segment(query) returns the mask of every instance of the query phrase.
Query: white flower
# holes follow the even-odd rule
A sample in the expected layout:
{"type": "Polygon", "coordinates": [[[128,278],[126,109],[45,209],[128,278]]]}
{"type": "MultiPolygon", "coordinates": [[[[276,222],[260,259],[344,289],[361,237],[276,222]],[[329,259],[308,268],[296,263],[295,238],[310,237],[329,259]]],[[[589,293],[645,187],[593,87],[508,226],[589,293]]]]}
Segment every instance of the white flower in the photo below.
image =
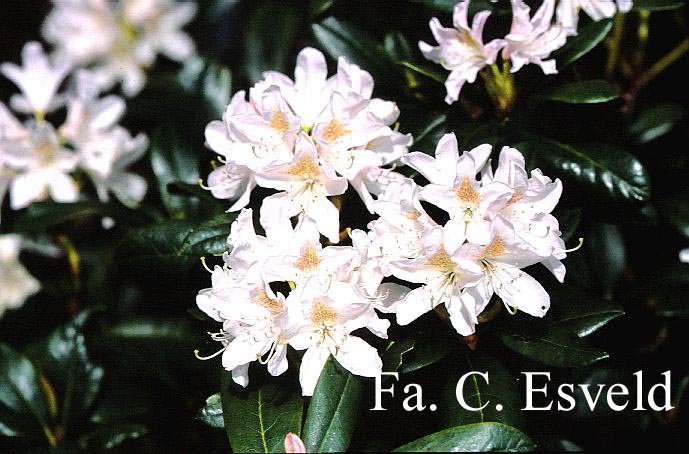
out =
{"type": "Polygon", "coordinates": [[[154,63],[158,53],[163,53],[173,60],[183,61],[194,54],[194,45],[190,38],[180,30],[196,15],[196,5],[192,2],[178,3],[172,0],[120,0],[116,1],[100,0],[54,0],[55,6],[46,19],[42,30],[44,38],[56,47],[56,56],[61,60],[71,61],[80,66],[92,67],[106,88],[121,80],[124,95],[132,96],[138,93],[146,82],[145,70],[154,63]]]}
{"type": "Polygon", "coordinates": [[[457,101],[461,88],[465,82],[473,83],[482,68],[495,62],[499,51],[504,45],[504,41],[500,39],[493,40],[486,44],[483,43],[483,28],[490,13],[489,11],[481,11],[474,16],[471,29],[467,19],[469,4],[469,0],[463,0],[454,7],[453,18],[453,28],[443,28],[437,18],[431,18],[430,27],[434,37],[439,45],[434,47],[424,42],[419,42],[419,48],[426,58],[441,65],[451,71],[445,83],[447,94],[445,101],[449,104],[457,101]]]}
{"type": "Polygon", "coordinates": [[[446,228],[436,227],[423,237],[425,254],[418,258],[402,260],[389,264],[394,276],[409,282],[423,284],[419,287],[412,290],[396,306],[397,322],[405,326],[442,303],[446,305],[452,323],[459,334],[466,335],[473,333],[477,313],[473,307],[467,305],[461,298],[462,290],[467,286],[475,285],[482,278],[481,269],[474,259],[476,246],[467,244],[458,246],[456,242],[451,240],[452,232],[446,228]]]}
{"type": "Polygon", "coordinates": [[[93,135],[88,142],[82,144],[79,150],[81,161],[81,166],[91,178],[96,188],[100,200],[104,202],[109,200],[108,191],[112,192],[123,204],[132,207],[136,206],[145,196],[147,189],[147,183],[143,177],[127,171],[128,167],[143,156],[148,147],[148,139],[143,133],[133,137],[128,131],[121,127],[116,127],[111,130],[93,135]]]}
{"type": "Polygon", "coordinates": [[[502,204],[509,199],[512,192],[511,188],[500,182],[482,185],[475,177],[485,165],[491,150],[491,145],[482,145],[459,156],[458,145],[454,134],[446,134],[439,142],[435,152],[435,159],[421,152],[411,153],[403,158],[403,162],[419,171],[430,183],[421,190],[420,197],[450,214],[450,223],[445,227],[452,231],[451,239],[457,247],[466,240],[475,244],[485,244],[489,241],[490,221],[502,204]]]}
{"type": "Polygon", "coordinates": [[[306,136],[315,146],[320,165],[332,170],[342,177],[358,192],[368,209],[372,210],[373,194],[381,194],[388,182],[398,178],[398,174],[385,167],[399,160],[412,142],[411,136],[402,134],[391,128],[400,113],[395,103],[371,97],[373,90],[373,80],[369,73],[341,57],[338,61],[338,73],[328,78],[325,58],[321,52],[312,48],[305,48],[298,55],[294,79],[274,71],[264,73],[264,78],[249,90],[249,102],[244,100],[244,92],[237,93],[223,115],[223,121],[210,122],[206,130],[206,144],[225,159],[225,168],[216,169],[209,178],[208,187],[216,197],[236,200],[230,210],[240,209],[248,203],[250,192],[256,184],[263,186],[258,175],[279,164],[286,165],[296,163],[296,141],[298,135],[306,136]]]}
{"type": "Polygon", "coordinates": [[[483,311],[494,293],[500,297],[508,310],[512,313],[520,310],[537,317],[543,317],[550,306],[550,296],[536,280],[520,269],[542,261],[543,257],[539,255],[515,233],[514,228],[503,217],[499,216],[494,220],[490,243],[479,250],[474,250],[475,258],[480,264],[483,269],[484,277],[477,285],[467,288],[463,295],[463,301],[467,304],[474,306],[477,314],[483,311]]]}
{"type": "Polygon", "coordinates": [[[56,95],[61,84],[71,68],[71,64],[67,61],[56,59],[60,64],[52,64],[48,57],[44,52],[40,42],[28,42],[22,50],[22,67],[9,63],[3,63],[0,67],[0,72],[15,83],[21,89],[22,95],[14,95],[11,99],[11,105],[16,111],[24,113],[35,113],[40,117],[60,106],[61,101],[56,95]]]}
{"type": "Polygon", "coordinates": [[[316,148],[309,137],[301,133],[297,139],[295,157],[292,163],[271,168],[257,175],[256,179],[259,185],[283,191],[265,198],[261,207],[261,223],[269,233],[272,229],[279,231],[288,231],[290,218],[294,216],[305,216],[314,220],[319,231],[333,243],[339,242],[339,212],[335,206],[327,197],[345,193],[347,182],[344,178],[336,176],[334,170],[319,162],[316,148]]]}
{"type": "Polygon", "coordinates": [[[371,377],[379,375],[382,369],[382,362],[376,350],[362,339],[350,334],[354,330],[366,328],[377,336],[385,338],[389,322],[378,318],[371,304],[348,284],[344,283],[334,282],[327,293],[323,293],[320,286],[307,286],[301,291],[293,291],[288,298],[289,309],[294,311],[294,320],[300,320],[294,329],[295,334],[289,337],[289,344],[298,350],[305,350],[300,370],[300,381],[303,395],[308,396],[312,395],[320,373],[330,354],[346,369],[356,375],[371,377]]]}
{"type": "Polygon", "coordinates": [[[679,253],[679,258],[680,262],[687,263],[689,263],[689,248],[684,248],[686,249],[682,249],[679,253]]]}
{"type": "Polygon", "coordinates": [[[30,275],[26,269],[19,261],[19,254],[21,242],[21,237],[13,234],[8,234],[4,235],[0,235],[0,290],[0,318],[6,309],[10,309],[17,308],[24,304],[26,299],[40,290],[40,284],[34,277],[30,275]]]}
{"type": "Polygon", "coordinates": [[[555,0],[544,0],[542,4],[530,19],[530,8],[521,0],[512,0],[513,20],[510,32],[505,38],[506,43],[502,53],[503,60],[510,59],[512,64],[511,72],[516,72],[525,65],[531,63],[539,65],[545,74],[557,74],[555,59],[545,60],[552,52],[565,44],[567,36],[563,27],[559,24],[551,24],[555,6],[555,0]]]}
{"type": "Polygon", "coordinates": [[[577,35],[578,16],[581,9],[595,21],[599,21],[605,18],[610,18],[618,11],[625,13],[631,10],[633,4],[633,0],[559,0],[557,8],[557,20],[564,28],[568,35],[577,35]]]}
{"type": "Polygon", "coordinates": [[[494,176],[490,172],[490,167],[483,177],[483,181],[499,181],[511,187],[514,191],[511,197],[499,211],[500,215],[511,222],[518,236],[528,244],[530,248],[539,255],[545,257],[543,263],[555,276],[559,281],[563,282],[566,270],[564,266],[560,261],[566,257],[566,252],[559,228],[559,224],[556,218],[550,214],[559,201],[562,191],[562,183],[558,178],[554,181],[543,175],[539,169],[532,170],[530,179],[526,174],[524,157],[518,150],[504,146],[500,153],[499,164],[494,176]]]}
{"type": "Polygon", "coordinates": [[[0,147],[6,167],[10,168],[14,174],[10,183],[10,203],[12,209],[17,210],[26,207],[36,201],[44,200],[49,197],[58,202],[75,202],[78,198],[78,189],[73,179],[69,174],[76,169],[79,159],[76,154],[60,145],[56,132],[51,125],[45,122],[36,122],[30,121],[22,136],[18,136],[11,140],[0,141],[0,147]]]}

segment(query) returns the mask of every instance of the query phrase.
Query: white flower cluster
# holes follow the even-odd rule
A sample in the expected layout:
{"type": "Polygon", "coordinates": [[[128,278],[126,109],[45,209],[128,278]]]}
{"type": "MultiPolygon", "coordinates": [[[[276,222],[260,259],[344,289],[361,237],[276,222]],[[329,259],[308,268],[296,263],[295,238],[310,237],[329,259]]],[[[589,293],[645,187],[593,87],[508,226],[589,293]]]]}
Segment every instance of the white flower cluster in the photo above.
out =
{"type": "Polygon", "coordinates": [[[445,84],[447,92],[445,100],[449,105],[457,101],[463,83],[474,83],[481,69],[495,63],[501,50],[502,61],[511,62],[511,73],[518,72],[525,64],[538,64],[545,74],[557,74],[555,59],[548,59],[551,53],[564,45],[568,36],[576,35],[579,11],[583,10],[596,21],[613,16],[617,10],[624,12],[629,11],[633,5],[631,0],[578,0],[560,0],[556,8],[555,0],[545,0],[532,16],[524,0],[511,0],[513,17],[509,33],[503,39],[495,39],[486,44],[483,43],[483,28],[490,14],[487,10],[476,13],[473,18],[472,27],[468,26],[468,13],[470,0],[463,0],[455,6],[453,14],[453,28],[444,28],[436,17],[430,20],[431,31],[438,45],[434,46],[424,42],[419,42],[419,48],[426,58],[441,65],[450,72],[445,84]]]}
{"type": "Polygon", "coordinates": [[[21,244],[21,239],[18,235],[10,234],[0,235],[0,290],[0,317],[3,315],[6,309],[12,309],[20,307],[28,297],[39,291],[40,285],[38,281],[32,276],[28,272],[25,268],[19,261],[19,255],[21,244]]]}
{"type": "Polygon", "coordinates": [[[305,48],[299,53],[293,80],[281,73],[266,72],[263,79],[250,89],[248,99],[243,91],[237,93],[224,113],[223,120],[211,122],[206,129],[206,142],[211,149],[220,155],[224,164],[209,175],[208,186],[215,197],[236,200],[230,209],[235,212],[248,204],[252,190],[256,185],[281,191],[264,199],[260,213],[261,223],[268,230],[274,229],[282,231],[291,227],[289,219],[295,216],[312,219],[320,232],[335,244],[339,239],[339,211],[327,197],[343,194],[349,185],[356,190],[368,208],[372,211],[373,196],[383,192],[388,183],[401,178],[390,166],[407,152],[412,140],[411,136],[399,133],[392,127],[400,112],[393,102],[372,97],[374,82],[368,72],[340,57],[336,74],[328,78],[326,61],[322,53],[314,48],[305,48]]]}
{"type": "Polygon", "coordinates": [[[122,82],[122,92],[129,97],[135,95],[143,88],[146,79],[145,70],[155,62],[158,53],[162,53],[171,59],[181,62],[195,54],[195,46],[190,37],[180,30],[195,17],[197,8],[194,2],[178,2],[169,0],[52,0],[55,6],[44,22],[42,31],[45,39],[56,47],[55,56],[58,61],[69,61],[78,66],[91,68],[104,89],[108,89],[118,82],[122,82]]]}
{"type": "Polygon", "coordinates": [[[222,353],[222,365],[232,371],[233,380],[243,386],[247,386],[249,363],[256,361],[265,364],[272,375],[282,374],[288,367],[286,354],[288,344],[297,350],[305,350],[300,369],[300,381],[304,395],[312,395],[321,370],[330,355],[353,374],[372,377],[380,373],[382,364],[376,349],[351,332],[364,327],[377,336],[386,338],[389,322],[379,318],[374,308],[387,310],[385,302],[398,300],[404,289],[394,284],[381,285],[378,294],[367,294],[361,283],[362,276],[359,270],[361,256],[356,248],[349,246],[322,246],[316,222],[304,216],[294,229],[290,226],[283,230],[268,229],[268,236],[256,235],[251,209],[243,209],[232,226],[228,241],[231,251],[223,256],[224,265],[212,269],[212,287],[198,292],[197,303],[200,309],[224,326],[220,332],[211,334],[212,338],[222,343],[223,349],[206,359],[222,353]]]}
{"type": "MultiPolygon", "coordinates": [[[[550,306],[549,295],[536,280],[521,269],[542,262],[560,281],[564,280],[566,253],[556,219],[551,213],[561,196],[562,182],[546,177],[537,169],[527,174],[522,153],[506,146],[501,150],[497,169],[493,172],[489,160],[491,145],[483,145],[460,155],[454,134],[447,134],[439,143],[434,158],[418,151],[404,155],[401,160],[430,181],[424,188],[404,176],[390,182],[370,207],[380,216],[369,224],[368,231],[351,231],[352,246],[322,246],[318,220],[292,212],[297,221],[294,228],[289,217],[277,225],[272,217],[261,215],[260,223],[267,236],[256,235],[251,209],[243,209],[232,226],[223,265],[212,269],[212,287],[198,292],[197,306],[224,327],[210,336],[224,347],[206,360],[222,353],[222,364],[243,387],[248,384],[248,367],[254,360],[266,365],[271,375],[279,375],[287,369],[287,347],[305,351],[299,373],[303,394],[310,396],[329,354],[353,374],[372,377],[380,373],[382,365],[375,349],[351,332],[363,328],[384,339],[390,322],[379,317],[376,311],[396,314],[397,323],[405,325],[443,303],[458,334],[473,334],[480,314],[496,293],[511,313],[520,310],[541,318],[550,306]],[[447,212],[450,220],[440,226],[422,207],[422,200],[447,212]],[[406,282],[414,289],[384,280],[390,276],[406,282]]],[[[318,175],[317,150],[310,140],[302,140],[306,150],[297,151],[297,162],[287,169],[308,168],[309,175],[318,175]]],[[[287,181],[302,173],[285,169],[281,175],[287,181]]],[[[315,178],[299,191],[320,183],[315,178]]],[[[327,201],[325,192],[318,196],[327,201]]]]}
{"type": "Polygon", "coordinates": [[[57,92],[72,67],[68,64],[56,64],[49,59],[38,42],[26,43],[22,53],[23,67],[8,62],[0,65],[0,71],[20,88],[22,94],[11,97],[11,105],[18,113],[33,113],[33,117],[22,123],[0,102],[0,205],[9,189],[11,208],[15,210],[27,207],[34,202],[50,198],[58,202],[75,202],[79,195],[79,185],[73,175],[80,170],[91,178],[101,201],[108,201],[110,191],[125,204],[134,205],[142,199],[146,191],[146,182],[142,177],[127,172],[127,167],[139,158],[147,148],[148,140],[142,133],[133,138],[129,132],[117,124],[125,110],[124,100],[116,96],[99,97],[100,91],[92,73],[86,70],[78,70],[74,75],[71,88],[62,93],[57,92]],[[45,119],[45,114],[66,105],[66,121],[58,128],[45,119]]]}

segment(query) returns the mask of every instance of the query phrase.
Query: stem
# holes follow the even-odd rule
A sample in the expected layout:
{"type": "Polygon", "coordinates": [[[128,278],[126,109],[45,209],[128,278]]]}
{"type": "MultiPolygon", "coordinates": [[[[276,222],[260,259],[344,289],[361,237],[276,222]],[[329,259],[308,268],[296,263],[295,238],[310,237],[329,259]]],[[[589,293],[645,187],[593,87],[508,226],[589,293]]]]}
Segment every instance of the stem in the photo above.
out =
{"type": "Polygon", "coordinates": [[[689,50],[689,38],[686,38],[678,44],[678,45],[638,77],[635,86],[636,91],[643,87],[653,80],[657,76],[679,59],[689,50]]]}
{"type": "Polygon", "coordinates": [[[614,73],[619,57],[620,46],[624,32],[625,24],[625,15],[618,13],[614,16],[613,35],[607,43],[609,51],[605,72],[606,78],[611,79],[614,73]]]}
{"type": "Polygon", "coordinates": [[[81,292],[81,260],[78,251],[67,235],[61,233],[58,237],[58,241],[66,253],[72,277],[74,292],[74,296],[70,299],[70,303],[67,310],[73,315],[78,311],[79,307],[78,299],[76,295],[81,292]]]}

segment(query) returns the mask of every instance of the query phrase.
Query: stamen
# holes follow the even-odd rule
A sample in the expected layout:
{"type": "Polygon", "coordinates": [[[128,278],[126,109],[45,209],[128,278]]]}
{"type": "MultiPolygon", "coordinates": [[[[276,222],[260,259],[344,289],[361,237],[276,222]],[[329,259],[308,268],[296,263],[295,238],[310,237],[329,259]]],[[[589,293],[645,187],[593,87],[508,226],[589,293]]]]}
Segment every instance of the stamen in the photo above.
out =
{"type": "Polygon", "coordinates": [[[205,256],[201,256],[203,257],[200,257],[200,262],[201,260],[202,264],[207,271],[212,274],[213,272],[213,270],[207,265],[205,256]]]}
{"type": "Polygon", "coordinates": [[[201,188],[206,190],[210,190],[212,189],[208,186],[204,185],[203,179],[199,178],[197,181],[197,182],[201,188]]]}
{"type": "Polygon", "coordinates": [[[224,346],[223,348],[216,352],[208,356],[200,356],[199,351],[198,349],[195,349],[194,352],[195,357],[200,360],[208,360],[218,356],[224,352],[227,348],[227,346],[224,346]]]}
{"type": "Polygon", "coordinates": [[[578,245],[574,247],[569,249],[565,249],[564,252],[568,253],[573,252],[578,250],[582,247],[584,242],[584,238],[582,237],[581,237],[578,239],[579,243],[578,245]]]}
{"type": "Polygon", "coordinates": [[[220,163],[224,164],[226,163],[226,159],[223,157],[219,155],[216,156],[217,161],[222,162],[220,163]]]}

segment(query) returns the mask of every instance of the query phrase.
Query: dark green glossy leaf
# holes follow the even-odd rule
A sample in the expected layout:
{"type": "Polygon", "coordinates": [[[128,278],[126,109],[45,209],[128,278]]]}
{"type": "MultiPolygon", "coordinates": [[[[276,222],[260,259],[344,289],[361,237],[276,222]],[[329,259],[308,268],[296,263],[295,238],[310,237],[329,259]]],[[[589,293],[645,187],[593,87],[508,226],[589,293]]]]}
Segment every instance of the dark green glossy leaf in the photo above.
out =
{"type": "Polygon", "coordinates": [[[427,67],[423,67],[419,65],[413,63],[409,61],[399,61],[398,64],[411,71],[417,74],[419,74],[432,80],[439,83],[444,84],[446,77],[442,74],[434,69],[427,67]]]}
{"type": "Polygon", "coordinates": [[[329,17],[316,24],[312,24],[312,30],[315,37],[321,47],[332,59],[336,60],[341,56],[345,56],[352,62],[371,72],[375,80],[386,78],[394,78],[399,76],[393,70],[394,63],[388,58],[384,48],[374,37],[352,24],[333,17],[329,17]]]}
{"type": "Polygon", "coordinates": [[[561,70],[572,63],[580,59],[598,45],[605,37],[612,28],[612,19],[606,19],[597,22],[593,22],[579,29],[577,35],[569,38],[564,46],[553,55],[556,57],[558,70],[561,70]]]}
{"type": "Polygon", "coordinates": [[[398,448],[392,452],[522,452],[533,451],[536,447],[535,443],[519,430],[503,424],[490,422],[458,426],[443,430],[419,439],[398,448]]]}
{"type": "Polygon", "coordinates": [[[497,359],[488,355],[474,351],[464,351],[452,358],[453,369],[449,375],[438,410],[444,427],[451,427],[473,423],[498,422],[520,428],[524,427],[524,419],[521,410],[521,396],[515,380],[509,370],[497,359]],[[475,374],[468,376],[461,391],[465,403],[474,408],[479,408],[487,405],[483,410],[471,411],[459,405],[456,394],[458,382],[462,376],[471,372],[488,373],[488,383],[480,376],[475,374]]]}
{"type": "Polygon", "coordinates": [[[99,450],[108,450],[120,445],[127,440],[136,439],[147,433],[147,429],[143,424],[124,422],[118,422],[112,424],[104,425],[85,435],[79,438],[78,443],[81,449],[90,451],[99,450]]]}
{"type": "Polygon", "coordinates": [[[33,203],[17,220],[14,228],[19,231],[32,232],[41,232],[69,222],[76,222],[96,217],[110,217],[119,222],[137,225],[144,223],[147,219],[142,213],[112,204],[105,204],[97,200],[85,200],[72,203],[60,203],[49,201],[33,203]]]}
{"type": "Polygon", "coordinates": [[[588,80],[559,85],[536,95],[535,96],[543,99],[573,104],[593,104],[606,102],[617,98],[618,94],[614,88],[605,80],[588,80]]]}
{"type": "Polygon", "coordinates": [[[679,104],[671,103],[661,103],[645,109],[641,110],[629,128],[629,133],[636,137],[637,141],[642,144],[650,142],[664,135],[672,130],[686,115],[687,109],[679,104]]]}
{"type": "Polygon", "coordinates": [[[413,350],[415,343],[415,339],[408,338],[401,341],[391,341],[382,356],[383,366],[383,371],[388,372],[394,372],[398,371],[404,362],[405,354],[413,350]]]}
{"type": "Polygon", "coordinates": [[[284,437],[290,432],[300,435],[303,407],[302,397],[295,391],[284,386],[269,383],[257,389],[244,389],[232,383],[231,376],[229,372],[223,374],[221,389],[222,409],[225,427],[233,452],[237,453],[252,452],[284,452],[284,437]]]}
{"type": "Polygon", "coordinates": [[[165,206],[169,214],[176,219],[185,219],[193,216],[199,207],[199,200],[194,198],[180,196],[172,194],[168,191],[168,184],[178,182],[192,184],[198,184],[200,159],[205,151],[201,146],[193,146],[184,139],[178,129],[167,126],[156,130],[152,138],[151,151],[151,165],[158,182],[158,188],[165,206]]]}
{"type": "Polygon", "coordinates": [[[642,10],[657,11],[678,9],[686,5],[686,0],[635,0],[634,2],[633,9],[638,10],[642,10]]]}
{"type": "Polygon", "coordinates": [[[223,418],[222,403],[220,393],[217,393],[210,396],[206,399],[206,403],[203,408],[200,409],[196,417],[196,419],[213,428],[224,428],[225,424],[223,418]]]}
{"type": "Polygon", "coordinates": [[[433,364],[445,357],[449,353],[452,343],[447,341],[444,337],[437,336],[432,333],[423,333],[419,332],[411,336],[399,341],[391,341],[383,355],[383,370],[390,372],[398,371],[403,374],[410,373],[433,364]]]}
{"type": "Polygon", "coordinates": [[[37,354],[37,362],[43,374],[49,379],[55,390],[59,411],[59,419],[64,430],[83,417],[91,406],[100,388],[104,372],[102,368],[93,364],[87,352],[84,331],[87,322],[94,310],[87,309],[76,315],[72,321],[65,325],[56,329],[44,342],[38,344],[39,350],[34,350],[37,354]]]}
{"type": "Polygon", "coordinates": [[[411,60],[413,54],[412,51],[412,47],[407,37],[402,33],[398,31],[390,32],[385,35],[384,42],[384,47],[391,60],[400,62],[411,60]]]}
{"type": "Polygon", "coordinates": [[[309,8],[309,15],[311,18],[315,18],[323,14],[329,10],[332,6],[335,0],[310,0],[308,10],[309,8]]]}
{"type": "Polygon", "coordinates": [[[408,131],[414,136],[414,142],[410,149],[416,151],[422,151],[428,154],[434,154],[435,149],[439,140],[447,131],[447,119],[446,115],[441,113],[424,111],[417,109],[408,109],[405,114],[400,119],[401,125],[400,129],[404,131],[408,131]]]}
{"type": "Polygon", "coordinates": [[[594,299],[570,286],[551,290],[551,308],[543,319],[537,319],[521,313],[516,315],[500,338],[506,346],[522,355],[540,363],[556,367],[578,367],[588,365],[609,357],[607,352],[593,345],[586,337],[597,331],[611,321],[624,313],[620,306],[613,302],[600,299],[594,299]]]}
{"type": "Polygon", "coordinates": [[[230,70],[226,67],[214,61],[199,57],[195,57],[185,63],[184,67],[178,76],[178,80],[181,86],[191,95],[198,99],[199,98],[205,103],[209,114],[216,118],[220,118],[230,101],[232,93],[232,76],[230,70]]]}
{"type": "Polygon", "coordinates": [[[564,178],[566,187],[568,182],[577,183],[580,188],[589,194],[615,201],[643,202],[650,198],[650,178],[641,162],[632,155],[624,150],[611,145],[599,143],[591,144],[570,145],[544,138],[539,138],[515,146],[531,159],[534,166],[543,168],[550,176],[564,178]]]}
{"type": "Polygon", "coordinates": [[[256,3],[256,8],[248,19],[248,24],[244,38],[245,60],[245,67],[248,77],[254,81],[260,80],[264,71],[272,70],[286,73],[289,65],[293,64],[289,59],[291,55],[291,49],[299,23],[299,17],[291,2],[277,1],[265,1],[256,3]]]}
{"type": "Polygon", "coordinates": [[[55,446],[55,438],[49,426],[50,418],[50,403],[45,391],[45,387],[41,382],[42,378],[30,360],[17,352],[5,344],[0,344],[0,434],[7,436],[23,436],[36,438],[43,437],[44,443],[46,438],[51,445],[55,446]]]}
{"type": "Polygon", "coordinates": [[[656,204],[659,209],[660,215],[675,228],[677,232],[683,235],[684,237],[689,238],[689,191],[684,190],[676,193],[669,197],[664,198],[656,202],[656,204]]]}
{"type": "Polygon", "coordinates": [[[159,272],[172,273],[184,273],[199,257],[207,255],[221,255],[227,248],[226,240],[230,231],[230,226],[237,214],[224,213],[200,224],[190,221],[183,220],[162,222],[137,229],[130,230],[120,244],[116,253],[116,258],[120,264],[141,269],[148,269],[153,266],[157,267],[159,272]]]}
{"type": "Polygon", "coordinates": [[[361,381],[339,365],[332,356],[328,360],[320,375],[308,409],[302,438],[308,452],[337,452],[346,451],[353,435],[358,414],[360,410],[359,406],[363,391],[363,385],[361,381]]]}

